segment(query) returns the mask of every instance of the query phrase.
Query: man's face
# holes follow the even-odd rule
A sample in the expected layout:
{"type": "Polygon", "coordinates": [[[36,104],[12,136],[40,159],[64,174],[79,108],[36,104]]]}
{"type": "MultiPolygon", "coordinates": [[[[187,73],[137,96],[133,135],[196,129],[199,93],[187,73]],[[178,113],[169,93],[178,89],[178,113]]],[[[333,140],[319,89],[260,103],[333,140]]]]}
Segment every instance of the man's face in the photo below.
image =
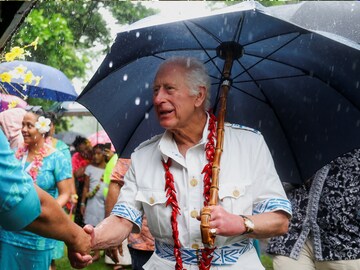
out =
{"type": "Polygon", "coordinates": [[[196,96],[191,96],[189,92],[190,92],[186,82],[185,69],[172,63],[168,63],[160,68],[154,80],[153,95],[153,102],[158,119],[161,126],[166,129],[173,130],[184,128],[188,124],[191,122],[191,117],[196,107],[196,96]]]}

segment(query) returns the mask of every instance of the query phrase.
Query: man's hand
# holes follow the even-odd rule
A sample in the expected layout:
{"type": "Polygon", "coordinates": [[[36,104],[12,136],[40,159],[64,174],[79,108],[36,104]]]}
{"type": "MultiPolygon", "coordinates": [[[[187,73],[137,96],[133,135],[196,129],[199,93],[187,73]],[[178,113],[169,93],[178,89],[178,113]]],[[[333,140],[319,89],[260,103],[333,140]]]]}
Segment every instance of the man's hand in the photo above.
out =
{"type": "Polygon", "coordinates": [[[118,263],[120,258],[119,259],[119,255],[122,256],[123,256],[123,249],[121,244],[120,246],[116,247],[108,248],[106,251],[106,255],[111,258],[114,262],[114,263],[118,263]]]}

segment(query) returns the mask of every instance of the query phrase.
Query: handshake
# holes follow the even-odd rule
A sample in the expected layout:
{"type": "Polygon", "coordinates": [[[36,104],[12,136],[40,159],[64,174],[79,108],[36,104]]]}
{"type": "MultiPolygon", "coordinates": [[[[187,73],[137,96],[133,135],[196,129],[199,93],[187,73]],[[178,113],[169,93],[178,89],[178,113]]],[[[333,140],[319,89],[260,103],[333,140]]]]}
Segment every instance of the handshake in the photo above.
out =
{"type": "Polygon", "coordinates": [[[86,225],[83,230],[79,230],[79,232],[75,238],[70,242],[66,242],[68,249],[68,257],[72,267],[78,269],[84,268],[93,262],[90,252],[93,247],[94,241],[94,228],[90,225],[86,225]]]}
{"type": "Polygon", "coordinates": [[[85,267],[92,263],[93,259],[89,252],[92,250],[107,249],[107,253],[114,262],[118,262],[118,248],[108,249],[114,247],[121,247],[121,244],[131,231],[133,224],[129,221],[125,219],[114,216],[109,216],[94,228],[92,225],[86,225],[82,230],[79,226],[80,231],[74,239],[74,240],[66,243],[68,247],[68,258],[73,268],[80,269],[85,267]]]}

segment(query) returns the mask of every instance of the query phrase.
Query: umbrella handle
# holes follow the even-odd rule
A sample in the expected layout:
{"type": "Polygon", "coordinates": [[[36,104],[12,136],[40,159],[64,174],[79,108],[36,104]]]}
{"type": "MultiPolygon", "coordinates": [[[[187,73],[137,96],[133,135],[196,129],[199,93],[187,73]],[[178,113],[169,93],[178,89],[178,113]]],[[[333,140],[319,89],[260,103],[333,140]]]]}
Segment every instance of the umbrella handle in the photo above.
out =
{"type": "MultiPolygon", "coordinates": [[[[230,50],[226,51],[224,68],[223,72],[223,76],[224,80],[221,86],[221,94],[219,99],[220,103],[220,108],[218,116],[217,131],[217,137],[214,158],[212,169],[212,178],[211,182],[209,204],[210,206],[219,204],[218,203],[219,180],[220,164],[221,155],[223,151],[224,131],[224,126],[226,110],[226,106],[227,96],[230,89],[230,72],[232,67],[233,61],[233,52],[230,50]]],[[[215,239],[216,235],[210,232],[210,227],[209,225],[211,213],[210,208],[204,207],[201,213],[201,222],[200,227],[202,238],[202,243],[206,246],[214,247],[215,239]]]]}

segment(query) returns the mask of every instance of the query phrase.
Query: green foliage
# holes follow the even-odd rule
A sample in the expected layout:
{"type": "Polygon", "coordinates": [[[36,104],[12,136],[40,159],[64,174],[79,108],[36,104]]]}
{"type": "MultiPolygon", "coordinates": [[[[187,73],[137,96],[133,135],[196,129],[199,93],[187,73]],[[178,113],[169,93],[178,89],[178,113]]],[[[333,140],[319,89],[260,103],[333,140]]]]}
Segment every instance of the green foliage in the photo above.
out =
{"type": "MultiPolygon", "coordinates": [[[[69,79],[78,78],[84,78],[87,68],[90,64],[92,59],[96,57],[95,52],[91,52],[89,49],[99,44],[105,45],[106,50],[110,47],[112,40],[110,33],[102,14],[98,11],[102,7],[108,8],[120,24],[128,24],[147,16],[156,12],[146,8],[139,3],[133,3],[129,1],[75,1],[53,0],[51,1],[39,0],[25,20],[20,29],[13,38],[11,45],[28,44],[39,37],[38,47],[36,51],[33,50],[31,57],[27,57],[27,61],[34,61],[48,65],[61,70],[69,79]]],[[[41,99],[30,99],[26,101],[33,105],[41,105],[47,110],[52,107],[54,102],[41,99]]],[[[68,130],[69,124],[62,120],[59,125],[59,130],[68,130]]]]}
{"type": "Polygon", "coordinates": [[[109,7],[112,14],[117,20],[119,24],[129,24],[141,19],[157,13],[157,11],[153,9],[148,9],[141,4],[141,2],[132,3],[131,1],[102,1],[104,5],[104,6],[109,7]]]}

